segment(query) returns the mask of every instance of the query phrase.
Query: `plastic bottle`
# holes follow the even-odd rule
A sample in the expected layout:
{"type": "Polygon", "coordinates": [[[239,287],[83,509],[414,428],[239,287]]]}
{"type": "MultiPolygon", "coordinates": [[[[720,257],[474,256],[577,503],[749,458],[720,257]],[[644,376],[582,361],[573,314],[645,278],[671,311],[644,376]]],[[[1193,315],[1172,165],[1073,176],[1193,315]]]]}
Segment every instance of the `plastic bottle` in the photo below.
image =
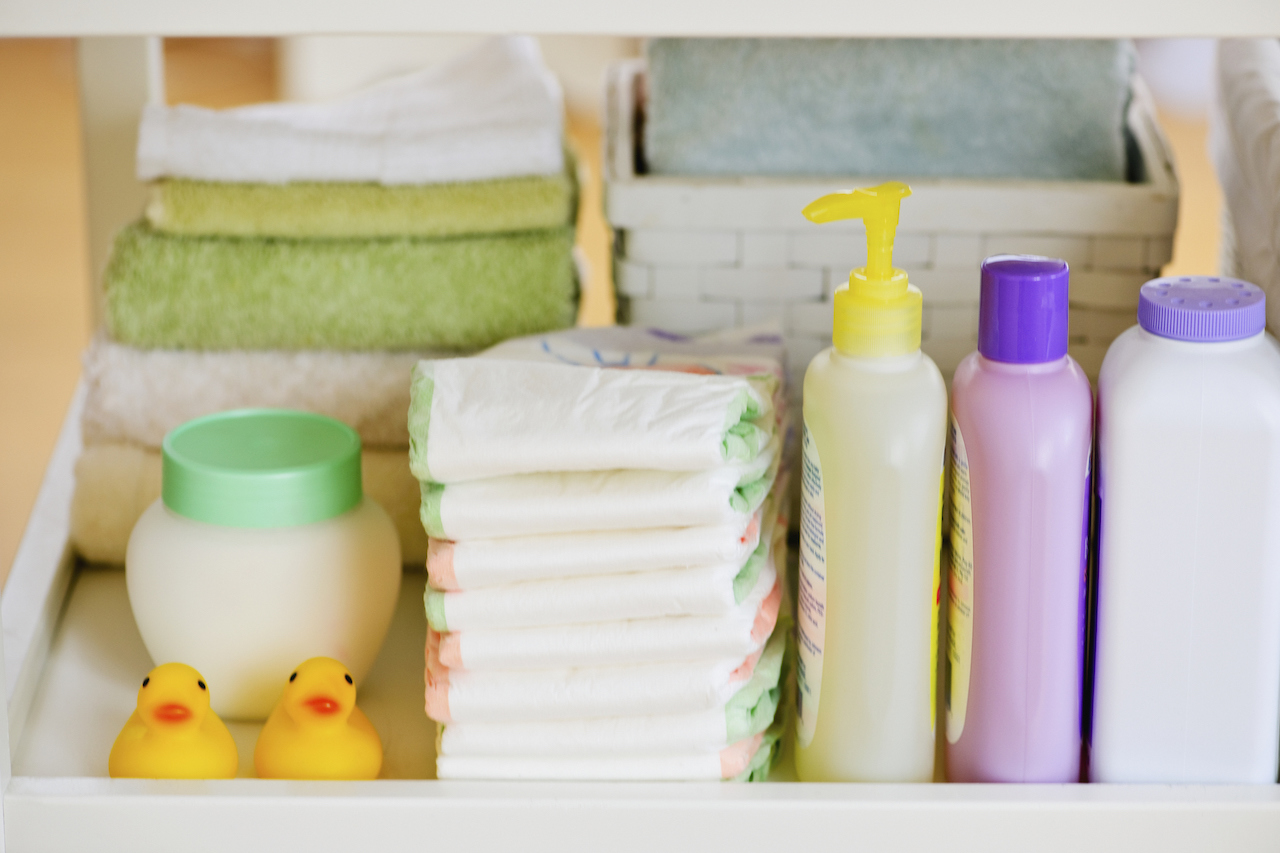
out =
{"type": "Polygon", "coordinates": [[[1091,780],[1105,782],[1192,783],[1275,783],[1280,725],[1280,349],[1265,331],[1265,298],[1260,288],[1230,278],[1159,278],[1141,288],[1137,326],[1119,336],[1106,354],[1099,380],[1099,578],[1091,780]]]}
{"type": "Polygon", "coordinates": [[[982,264],[978,349],[959,365],[952,384],[951,455],[951,572],[949,589],[947,709],[948,779],[966,782],[1076,782],[1079,776],[1093,396],[1086,375],[1068,353],[1068,265],[1062,260],[1029,256],[995,256],[982,264]]]}
{"type": "Polygon", "coordinates": [[[892,268],[892,250],[900,200],[911,193],[906,184],[894,183],[825,196],[807,207],[804,215],[816,222],[862,217],[867,228],[868,260],[834,296],[833,346],[816,356],[807,369],[804,386],[804,444],[800,570],[798,705],[796,769],[805,781],[920,782],[932,780],[934,759],[934,707],[941,488],[946,425],[946,389],[936,365],[920,351],[922,297],[903,271],[892,268]]]}

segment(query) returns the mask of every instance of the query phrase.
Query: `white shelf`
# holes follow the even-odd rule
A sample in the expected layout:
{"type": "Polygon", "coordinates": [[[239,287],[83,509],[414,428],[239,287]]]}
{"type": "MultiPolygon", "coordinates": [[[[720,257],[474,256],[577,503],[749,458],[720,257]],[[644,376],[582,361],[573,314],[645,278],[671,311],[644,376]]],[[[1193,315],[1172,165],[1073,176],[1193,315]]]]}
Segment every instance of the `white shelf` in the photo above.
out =
{"type": "Polygon", "coordinates": [[[1280,4],[1272,0],[1227,0],[1171,3],[1166,0],[1079,0],[1069,3],[1026,2],[1022,0],[898,0],[894,3],[865,0],[798,0],[782,3],[771,0],[651,0],[607,3],[596,0],[559,0],[535,3],[524,0],[473,0],[469,2],[375,0],[353,3],[330,0],[224,0],[216,3],[187,0],[8,0],[0,5],[0,36],[182,35],[297,35],[335,33],[502,33],[636,35],[684,35],[990,37],[1262,36],[1280,34],[1280,4]]]}
{"type": "MultiPolygon", "coordinates": [[[[79,405],[73,405],[0,607],[5,618],[8,730],[15,753],[3,800],[5,850],[169,851],[183,849],[254,851],[449,850],[660,851],[730,849],[1025,851],[1203,851],[1274,851],[1280,838],[1280,786],[929,785],[486,783],[432,781],[432,726],[422,711],[423,576],[407,573],[395,624],[359,699],[387,744],[386,778],[375,782],[183,781],[112,780],[104,777],[106,754],[136,695],[137,679],[150,665],[132,622],[120,570],[78,566],[66,546],[72,471],[79,448],[79,405]]],[[[247,775],[257,725],[232,724],[247,775]]]]}

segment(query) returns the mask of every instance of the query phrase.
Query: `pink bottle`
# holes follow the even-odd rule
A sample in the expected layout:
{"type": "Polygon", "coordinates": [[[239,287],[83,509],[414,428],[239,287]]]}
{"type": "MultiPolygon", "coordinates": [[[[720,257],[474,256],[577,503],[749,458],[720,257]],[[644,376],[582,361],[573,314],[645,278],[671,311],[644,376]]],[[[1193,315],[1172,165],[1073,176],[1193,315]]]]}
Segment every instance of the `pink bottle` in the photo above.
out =
{"type": "Polygon", "coordinates": [[[947,725],[949,780],[961,782],[1076,782],[1079,777],[1089,489],[1092,439],[1092,394],[1087,376],[1068,354],[1068,265],[1062,260],[1028,256],[995,256],[982,263],[978,350],[960,364],[952,385],[952,559],[948,632],[947,725]]]}

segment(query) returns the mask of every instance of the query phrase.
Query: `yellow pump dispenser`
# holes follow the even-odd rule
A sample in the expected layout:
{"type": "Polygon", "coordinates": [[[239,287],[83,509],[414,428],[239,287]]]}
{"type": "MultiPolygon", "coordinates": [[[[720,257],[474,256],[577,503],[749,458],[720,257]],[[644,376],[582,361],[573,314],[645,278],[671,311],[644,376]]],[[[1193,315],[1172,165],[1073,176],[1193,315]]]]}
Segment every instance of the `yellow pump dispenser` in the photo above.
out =
{"type": "Polygon", "coordinates": [[[873,357],[904,355],[919,349],[921,340],[922,298],[920,291],[909,284],[907,273],[892,266],[892,254],[901,200],[912,193],[905,183],[891,181],[878,186],[825,195],[803,209],[805,217],[816,223],[859,218],[865,222],[867,245],[867,266],[852,270],[848,286],[840,288],[834,295],[833,344],[843,355],[873,357]]]}
{"type": "Polygon", "coordinates": [[[933,777],[937,604],[940,599],[940,505],[947,418],[946,386],[936,365],[921,348],[922,295],[891,262],[901,199],[912,192],[904,183],[893,183],[824,196],[804,209],[805,216],[818,223],[861,217],[867,227],[868,259],[834,295],[833,345],[814,356],[805,373],[803,397],[803,460],[800,479],[802,503],[796,626],[798,641],[795,765],[802,781],[867,782],[927,782],[933,777]]]}

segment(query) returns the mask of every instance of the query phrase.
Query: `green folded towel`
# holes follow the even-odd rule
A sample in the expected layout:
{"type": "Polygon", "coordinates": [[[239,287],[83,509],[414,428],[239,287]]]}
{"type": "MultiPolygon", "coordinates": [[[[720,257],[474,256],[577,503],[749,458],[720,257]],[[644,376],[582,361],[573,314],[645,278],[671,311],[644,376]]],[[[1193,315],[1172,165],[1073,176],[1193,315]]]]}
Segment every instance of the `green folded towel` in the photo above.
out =
{"type": "Polygon", "coordinates": [[[571,164],[564,174],[443,184],[391,186],[374,183],[333,183],[303,182],[283,184],[233,183],[180,179],[163,180],[153,184],[145,218],[153,228],[172,234],[294,238],[415,236],[436,237],[506,233],[552,228],[575,222],[577,188],[571,164]]]}
{"type": "Polygon", "coordinates": [[[117,341],[139,347],[183,349],[478,349],[511,337],[571,326],[576,319],[577,281],[572,255],[574,229],[569,226],[502,236],[438,239],[407,238],[327,240],[171,236],[136,223],[117,236],[104,278],[108,330],[117,341]]]}

